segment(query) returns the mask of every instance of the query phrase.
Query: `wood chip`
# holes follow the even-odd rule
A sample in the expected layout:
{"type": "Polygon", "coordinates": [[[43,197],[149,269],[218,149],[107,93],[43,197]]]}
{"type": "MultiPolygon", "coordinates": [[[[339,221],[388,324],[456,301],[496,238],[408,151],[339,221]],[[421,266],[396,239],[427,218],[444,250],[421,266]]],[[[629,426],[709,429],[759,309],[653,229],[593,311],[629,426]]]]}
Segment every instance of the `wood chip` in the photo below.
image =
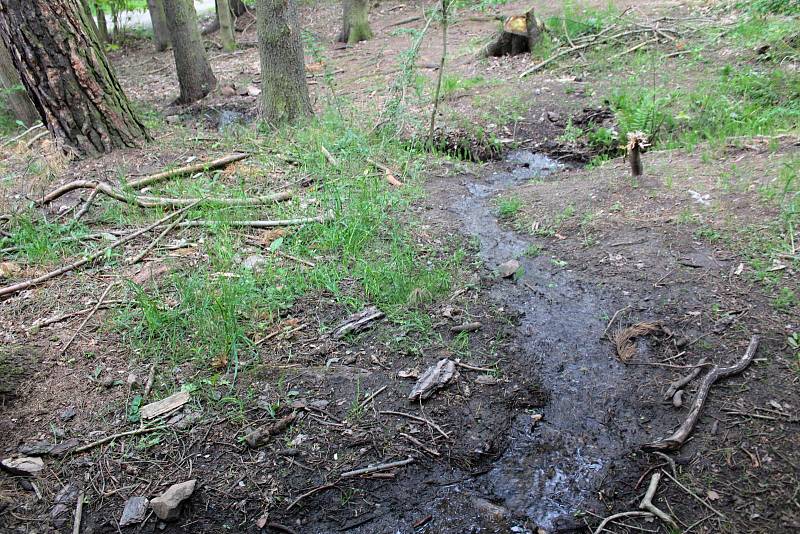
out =
{"type": "Polygon", "coordinates": [[[190,393],[185,391],[181,391],[163,399],[146,405],[140,410],[141,418],[145,420],[152,419],[170,412],[186,404],[190,399],[190,393]]]}

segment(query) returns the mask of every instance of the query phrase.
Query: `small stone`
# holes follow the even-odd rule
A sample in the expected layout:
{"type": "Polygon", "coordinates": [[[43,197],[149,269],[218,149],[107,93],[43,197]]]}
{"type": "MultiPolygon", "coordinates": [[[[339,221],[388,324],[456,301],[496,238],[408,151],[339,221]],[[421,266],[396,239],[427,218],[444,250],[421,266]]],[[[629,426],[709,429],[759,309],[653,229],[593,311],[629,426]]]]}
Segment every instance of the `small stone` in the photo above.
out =
{"type": "Polygon", "coordinates": [[[65,422],[70,420],[76,416],[76,410],[75,406],[69,406],[60,412],[58,416],[60,420],[65,422]]]}
{"type": "Polygon", "coordinates": [[[65,454],[75,448],[78,447],[80,443],[77,438],[71,438],[66,440],[61,443],[55,445],[50,449],[49,454],[52,456],[61,456],[65,454]]]}
{"type": "Polygon", "coordinates": [[[498,383],[498,379],[490,375],[481,375],[475,379],[475,383],[483,385],[495,385],[498,383]]]}
{"type": "Polygon", "coordinates": [[[262,91],[261,90],[261,89],[253,85],[249,85],[247,88],[247,95],[254,97],[260,95],[262,91]]]}
{"type": "Polygon", "coordinates": [[[180,514],[180,507],[183,502],[191,496],[195,489],[196,485],[196,479],[173,485],[169,488],[161,495],[150,501],[150,505],[157,517],[165,521],[171,521],[177,519],[180,514]]]}
{"type": "Polygon", "coordinates": [[[520,268],[520,264],[519,261],[512,259],[498,266],[497,270],[499,275],[503,278],[507,278],[512,277],[517,273],[520,268]]]}
{"type": "Polygon", "coordinates": [[[246,259],[242,261],[242,267],[249,270],[254,271],[259,271],[263,269],[267,262],[267,258],[261,255],[249,255],[246,259]]]}
{"type": "Polygon", "coordinates": [[[234,87],[230,85],[226,85],[222,87],[221,92],[222,95],[228,97],[234,96],[236,95],[236,91],[234,87]]]}
{"type": "Polygon", "coordinates": [[[48,454],[53,447],[53,444],[42,440],[23,444],[24,445],[19,446],[18,452],[26,456],[40,456],[48,454]]]}
{"type": "Polygon", "coordinates": [[[52,523],[56,529],[60,529],[64,527],[72,517],[72,513],[75,507],[79,492],[78,487],[70,483],[63,487],[56,496],[54,500],[54,506],[51,510],[50,514],[52,523]]]}
{"type": "Polygon", "coordinates": [[[10,459],[6,459],[0,462],[1,467],[12,474],[24,476],[31,476],[38,473],[44,469],[44,463],[41,458],[29,457],[20,457],[22,458],[10,459]]]}
{"type": "Polygon", "coordinates": [[[147,498],[142,496],[135,497],[132,497],[126,500],[121,518],[119,524],[120,527],[124,527],[129,525],[141,523],[146,518],[147,510],[149,502],[147,498]]]}

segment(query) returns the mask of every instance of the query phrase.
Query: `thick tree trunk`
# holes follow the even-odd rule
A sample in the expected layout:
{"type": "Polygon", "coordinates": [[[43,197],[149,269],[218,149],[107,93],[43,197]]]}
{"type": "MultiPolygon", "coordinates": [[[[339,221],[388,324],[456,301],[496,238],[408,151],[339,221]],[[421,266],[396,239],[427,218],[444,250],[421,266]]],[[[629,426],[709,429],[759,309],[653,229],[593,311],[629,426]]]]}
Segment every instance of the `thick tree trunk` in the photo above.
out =
{"type": "Polygon", "coordinates": [[[217,15],[220,23],[220,36],[224,51],[233,51],[236,47],[234,32],[235,19],[234,18],[228,0],[216,0],[217,15]]]}
{"type": "Polygon", "coordinates": [[[163,0],[175,59],[180,88],[180,95],[176,103],[191,103],[204,97],[213,90],[217,82],[207,59],[205,50],[198,26],[195,9],[191,0],[163,0]]]}
{"type": "Polygon", "coordinates": [[[353,44],[370,39],[373,35],[368,22],[368,4],[367,0],[343,0],[343,20],[342,29],[336,41],[353,44]]]}
{"type": "Polygon", "coordinates": [[[149,138],[144,126],[136,117],[99,42],[91,31],[87,31],[88,19],[80,4],[72,0],[1,0],[0,5],[0,35],[8,47],[15,65],[30,97],[51,133],[59,143],[81,155],[93,155],[110,151],[116,148],[137,146],[141,141],[149,138]]]}
{"type": "Polygon", "coordinates": [[[148,8],[151,20],[153,30],[154,46],[156,50],[160,52],[166,50],[170,44],[170,38],[164,6],[162,0],[147,0],[148,8]]]}
{"type": "Polygon", "coordinates": [[[268,123],[275,125],[294,122],[313,113],[311,106],[305,75],[304,55],[295,0],[259,0],[257,6],[257,29],[260,52],[263,117],[268,123]]]}
{"type": "Polygon", "coordinates": [[[2,39],[0,39],[0,94],[1,96],[0,101],[4,101],[6,106],[13,116],[13,117],[29,126],[40,121],[39,114],[25,91],[11,57],[2,39]]]}
{"type": "Polygon", "coordinates": [[[108,43],[110,42],[108,29],[106,17],[104,10],[98,7],[96,10],[96,14],[98,33],[98,38],[101,43],[108,43]]]}

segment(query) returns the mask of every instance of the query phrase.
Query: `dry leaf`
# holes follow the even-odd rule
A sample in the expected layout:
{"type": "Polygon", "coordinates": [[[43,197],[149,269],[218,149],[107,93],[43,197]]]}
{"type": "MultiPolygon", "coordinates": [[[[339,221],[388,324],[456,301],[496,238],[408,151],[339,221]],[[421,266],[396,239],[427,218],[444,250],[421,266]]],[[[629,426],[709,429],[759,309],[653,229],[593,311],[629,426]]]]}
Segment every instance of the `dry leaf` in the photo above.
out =
{"type": "Polygon", "coordinates": [[[227,367],[228,363],[228,357],[226,353],[221,353],[213,358],[211,364],[214,369],[219,370],[227,367]]]}
{"type": "Polygon", "coordinates": [[[715,491],[710,489],[707,493],[707,498],[712,501],[716,501],[716,500],[720,499],[720,495],[715,491]]]}
{"type": "Polygon", "coordinates": [[[287,233],[285,229],[281,228],[271,229],[265,230],[261,233],[260,242],[263,245],[268,247],[270,245],[276,240],[282,237],[287,233]]]}
{"type": "Polygon", "coordinates": [[[2,262],[0,265],[0,278],[10,278],[22,271],[22,268],[18,264],[11,262],[2,262]]]}

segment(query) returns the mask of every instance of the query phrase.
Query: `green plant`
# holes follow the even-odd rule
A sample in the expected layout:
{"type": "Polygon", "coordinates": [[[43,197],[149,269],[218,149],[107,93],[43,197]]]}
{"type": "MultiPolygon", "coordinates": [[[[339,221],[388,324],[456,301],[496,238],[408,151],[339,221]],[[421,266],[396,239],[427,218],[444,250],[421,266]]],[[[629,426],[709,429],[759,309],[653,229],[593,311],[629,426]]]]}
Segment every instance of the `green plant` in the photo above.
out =
{"type": "Polygon", "coordinates": [[[502,219],[509,219],[515,216],[520,210],[522,206],[522,200],[516,196],[499,199],[498,204],[498,216],[502,219]]]}
{"type": "Polygon", "coordinates": [[[793,290],[787,287],[782,287],[773,301],[773,306],[780,311],[787,311],[797,306],[800,302],[797,296],[793,290]]]}
{"type": "Polygon", "coordinates": [[[534,258],[539,256],[542,251],[542,247],[536,244],[531,244],[525,249],[524,255],[530,258],[534,258]]]}

